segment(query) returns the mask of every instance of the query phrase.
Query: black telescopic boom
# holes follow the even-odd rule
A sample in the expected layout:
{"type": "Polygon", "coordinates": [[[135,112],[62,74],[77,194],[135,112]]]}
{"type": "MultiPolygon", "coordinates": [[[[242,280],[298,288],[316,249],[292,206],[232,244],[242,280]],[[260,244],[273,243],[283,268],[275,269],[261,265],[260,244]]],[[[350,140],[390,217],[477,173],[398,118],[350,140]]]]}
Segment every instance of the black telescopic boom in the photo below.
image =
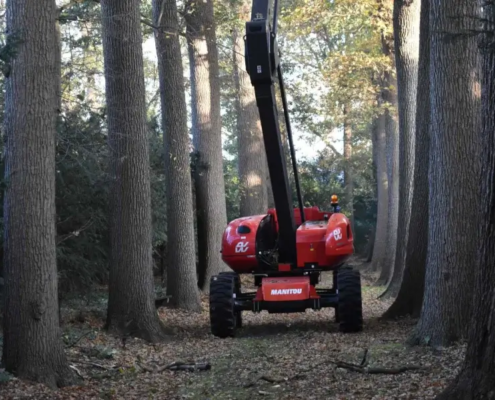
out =
{"type": "Polygon", "coordinates": [[[251,19],[246,25],[246,68],[255,91],[256,100],[259,112],[268,165],[277,215],[279,229],[278,238],[279,262],[291,264],[295,266],[297,262],[296,247],[296,228],[292,198],[292,193],[289,182],[284,152],[280,132],[274,85],[276,80],[279,61],[277,43],[275,39],[275,35],[278,11],[277,4],[271,9],[274,0],[253,0],[251,19]],[[269,25],[273,22],[274,27],[269,25]]]}

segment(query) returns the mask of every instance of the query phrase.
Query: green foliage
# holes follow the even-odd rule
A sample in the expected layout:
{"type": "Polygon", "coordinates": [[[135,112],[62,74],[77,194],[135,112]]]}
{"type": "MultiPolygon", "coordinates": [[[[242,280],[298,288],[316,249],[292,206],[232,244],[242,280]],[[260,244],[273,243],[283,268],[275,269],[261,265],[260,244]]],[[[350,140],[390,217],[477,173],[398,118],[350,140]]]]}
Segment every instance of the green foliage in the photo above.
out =
{"type": "Polygon", "coordinates": [[[104,124],[103,115],[93,112],[83,105],[66,113],[59,123],[56,160],[57,252],[61,289],[66,290],[87,286],[92,283],[105,281],[107,276],[108,250],[109,246],[108,227],[109,219],[108,215],[109,179],[107,172],[108,162],[108,150],[106,144],[106,138],[102,131],[104,124]]]}
{"type": "MultiPolygon", "coordinates": [[[[347,204],[343,185],[342,166],[342,158],[329,149],[322,150],[315,161],[303,161],[299,167],[301,185],[305,206],[317,206],[324,210],[331,210],[330,200],[333,194],[338,195],[341,206],[347,204]]],[[[371,166],[371,149],[357,153],[352,162],[354,171],[359,171],[354,180],[354,226],[355,248],[358,253],[364,251],[370,230],[374,227],[376,210],[375,184],[371,166]]],[[[349,216],[351,211],[344,206],[341,211],[349,216]]],[[[294,195],[293,200],[296,206],[296,199],[294,195]]]]}
{"type": "Polygon", "coordinates": [[[240,185],[237,167],[237,160],[228,160],[224,159],[224,173],[226,196],[227,216],[227,220],[230,221],[240,216],[240,208],[239,210],[240,202],[239,189],[240,185]]]}
{"type": "Polygon", "coordinates": [[[158,123],[159,115],[153,115],[148,122],[148,127],[150,134],[150,177],[151,181],[153,234],[153,247],[156,248],[165,245],[167,241],[167,236],[166,231],[167,227],[166,206],[166,180],[164,164],[164,152],[163,137],[159,129],[158,123]]]}

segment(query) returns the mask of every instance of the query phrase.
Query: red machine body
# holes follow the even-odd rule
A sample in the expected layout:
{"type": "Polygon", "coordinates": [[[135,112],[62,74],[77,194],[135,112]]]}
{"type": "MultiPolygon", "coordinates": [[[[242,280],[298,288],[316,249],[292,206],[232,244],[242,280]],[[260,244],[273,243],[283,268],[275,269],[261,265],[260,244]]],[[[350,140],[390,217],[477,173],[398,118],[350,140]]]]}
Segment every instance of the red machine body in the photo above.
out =
{"type": "Polygon", "coordinates": [[[263,256],[275,247],[275,239],[278,234],[278,223],[275,209],[270,209],[266,215],[259,215],[235,219],[228,226],[224,233],[222,243],[222,259],[234,271],[240,274],[251,273],[268,268],[270,263],[271,267],[281,271],[289,271],[296,268],[309,269],[315,269],[323,271],[335,269],[344,263],[353,253],[353,238],[349,220],[344,214],[320,211],[318,207],[304,208],[305,222],[301,224],[299,208],[294,209],[295,218],[297,226],[296,237],[297,265],[289,266],[285,264],[278,265],[272,260],[268,260],[263,256]]]}
{"type": "Polygon", "coordinates": [[[233,337],[237,329],[242,327],[242,315],[243,311],[278,313],[303,312],[308,309],[319,310],[326,307],[335,308],[335,318],[342,332],[359,332],[363,325],[360,272],[343,265],[353,253],[353,237],[349,220],[340,211],[336,194],[331,197],[332,212],[321,211],[318,207],[304,207],[282,73],[276,36],[278,9],[278,0],[253,0],[250,21],[246,22],[245,49],[246,68],[252,83],[259,113],[267,164],[275,207],[265,214],[235,219],[228,224],[223,236],[221,249],[223,260],[234,272],[222,272],[210,278],[210,323],[212,333],[218,337],[233,337]],[[287,160],[279,124],[275,86],[278,80],[285,120],[286,136],[288,141],[298,207],[294,208],[294,198],[287,170],[287,160]],[[256,291],[243,291],[239,274],[252,274],[256,291]],[[331,288],[316,288],[324,271],[332,271],[333,283],[331,288]]]}

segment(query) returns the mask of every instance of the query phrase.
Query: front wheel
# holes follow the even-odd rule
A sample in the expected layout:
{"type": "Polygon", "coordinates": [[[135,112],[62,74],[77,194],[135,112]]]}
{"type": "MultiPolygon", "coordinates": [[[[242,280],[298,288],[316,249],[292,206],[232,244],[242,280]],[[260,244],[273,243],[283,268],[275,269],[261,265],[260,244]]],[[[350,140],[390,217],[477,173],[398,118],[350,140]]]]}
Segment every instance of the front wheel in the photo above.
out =
{"type": "Polygon", "coordinates": [[[235,311],[234,295],[236,292],[237,281],[235,275],[231,274],[223,274],[212,277],[210,283],[210,293],[209,297],[210,305],[210,321],[212,334],[220,338],[233,337],[239,323],[237,314],[235,311]]]}
{"type": "Polygon", "coordinates": [[[337,312],[340,331],[345,333],[358,332],[362,331],[363,327],[362,305],[361,284],[360,274],[359,271],[343,269],[337,273],[337,286],[339,299],[337,312]]]}

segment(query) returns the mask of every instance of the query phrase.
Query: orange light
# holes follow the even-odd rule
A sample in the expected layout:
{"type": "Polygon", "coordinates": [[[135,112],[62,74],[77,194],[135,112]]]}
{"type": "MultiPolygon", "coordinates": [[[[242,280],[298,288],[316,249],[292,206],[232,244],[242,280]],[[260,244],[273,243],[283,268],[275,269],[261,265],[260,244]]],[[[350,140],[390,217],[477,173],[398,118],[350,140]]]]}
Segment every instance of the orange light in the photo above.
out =
{"type": "Polygon", "coordinates": [[[334,204],[334,203],[338,203],[338,196],[336,195],[332,195],[331,198],[331,203],[334,204]]]}

